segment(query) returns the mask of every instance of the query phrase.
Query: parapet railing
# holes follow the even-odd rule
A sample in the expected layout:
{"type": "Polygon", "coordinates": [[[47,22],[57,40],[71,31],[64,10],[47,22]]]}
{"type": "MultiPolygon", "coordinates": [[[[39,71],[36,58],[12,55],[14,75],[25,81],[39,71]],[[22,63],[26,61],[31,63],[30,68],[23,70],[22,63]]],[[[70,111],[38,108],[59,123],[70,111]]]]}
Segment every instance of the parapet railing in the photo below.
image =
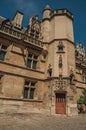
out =
{"type": "Polygon", "coordinates": [[[81,67],[81,65],[85,67],[86,67],[86,57],[85,59],[81,59],[77,57],[75,57],[76,61],[76,63],[80,65],[81,67]]]}
{"type": "Polygon", "coordinates": [[[37,39],[27,35],[15,29],[8,26],[2,26],[0,23],[0,32],[5,34],[11,36],[20,40],[22,40],[33,45],[35,45],[39,47],[43,48],[43,42],[37,39]]]}
{"type": "Polygon", "coordinates": [[[73,19],[73,14],[69,11],[66,9],[60,9],[56,10],[53,10],[51,13],[51,17],[53,17],[55,15],[61,15],[65,14],[66,15],[72,19],[73,19]]]}

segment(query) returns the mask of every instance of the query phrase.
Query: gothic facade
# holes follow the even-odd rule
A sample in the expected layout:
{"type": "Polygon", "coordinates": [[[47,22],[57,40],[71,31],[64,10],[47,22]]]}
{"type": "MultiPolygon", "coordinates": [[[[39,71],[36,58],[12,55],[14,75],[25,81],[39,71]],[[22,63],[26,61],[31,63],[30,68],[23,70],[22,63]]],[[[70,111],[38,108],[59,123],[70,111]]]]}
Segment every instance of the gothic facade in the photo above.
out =
{"type": "Polygon", "coordinates": [[[38,16],[34,16],[30,18],[28,26],[26,28],[22,26],[23,13],[17,11],[13,19],[14,20],[7,19],[1,16],[0,17],[0,102],[1,112],[35,112],[53,114],[57,114],[76,115],[78,114],[77,107],[77,100],[81,94],[82,90],[86,87],[86,55],[85,50],[82,43],[77,43],[75,48],[74,38],[73,23],[73,14],[66,9],[61,9],[53,10],[52,11],[48,4],[43,11],[43,16],[42,20],[39,20],[38,16]]]}

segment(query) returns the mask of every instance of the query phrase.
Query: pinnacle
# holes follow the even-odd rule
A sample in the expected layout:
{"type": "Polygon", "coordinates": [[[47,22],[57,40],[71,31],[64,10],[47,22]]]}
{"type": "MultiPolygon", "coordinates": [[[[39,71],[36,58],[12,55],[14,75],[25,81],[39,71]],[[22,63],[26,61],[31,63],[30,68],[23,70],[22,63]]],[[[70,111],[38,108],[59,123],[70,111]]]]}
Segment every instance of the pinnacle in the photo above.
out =
{"type": "Polygon", "coordinates": [[[46,9],[51,9],[49,5],[47,4],[45,8],[46,9]]]}

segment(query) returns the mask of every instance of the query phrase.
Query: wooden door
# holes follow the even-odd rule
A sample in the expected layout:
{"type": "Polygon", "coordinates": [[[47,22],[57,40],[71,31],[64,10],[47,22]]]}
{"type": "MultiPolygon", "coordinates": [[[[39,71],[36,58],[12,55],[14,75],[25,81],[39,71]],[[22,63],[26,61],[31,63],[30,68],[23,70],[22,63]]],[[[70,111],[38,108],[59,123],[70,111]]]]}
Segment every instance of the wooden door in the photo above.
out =
{"type": "Polygon", "coordinates": [[[65,114],[66,112],[66,94],[64,93],[56,93],[56,114],[65,114]]]}

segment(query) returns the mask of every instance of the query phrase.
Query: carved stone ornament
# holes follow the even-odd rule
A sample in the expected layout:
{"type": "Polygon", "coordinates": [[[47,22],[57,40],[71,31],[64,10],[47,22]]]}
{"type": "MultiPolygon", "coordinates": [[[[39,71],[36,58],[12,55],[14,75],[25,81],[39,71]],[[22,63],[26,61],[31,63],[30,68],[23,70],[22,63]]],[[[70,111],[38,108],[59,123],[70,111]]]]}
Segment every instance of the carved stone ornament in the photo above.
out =
{"type": "Polygon", "coordinates": [[[40,21],[38,20],[38,16],[37,15],[30,18],[30,20],[29,27],[33,29],[34,29],[34,30],[39,32],[41,29],[40,21]]]}
{"type": "Polygon", "coordinates": [[[70,84],[74,84],[75,75],[74,74],[73,70],[70,70],[70,75],[69,76],[70,80],[70,84]]]}
{"type": "Polygon", "coordinates": [[[82,44],[83,43],[79,43],[76,45],[75,54],[76,58],[77,58],[81,61],[82,61],[86,62],[86,55],[84,47],[82,44]]]}
{"type": "Polygon", "coordinates": [[[48,68],[47,72],[48,71],[50,78],[52,75],[52,69],[51,64],[49,64],[48,68]]]}
{"type": "Polygon", "coordinates": [[[65,91],[66,89],[66,82],[60,75],[59,78],[54,80],[54,90],[57,91],[57,90],[60,91],[65,91]]]}
{"type": "Polygon", "coordinates": [[[37,15],[32,17],[31,16],[29,24],[27,29],[28,35],[34,38],[38,39],[42,41],[43,39],[42,33],[41,30],[41,21],[39,20],[37,15]]]}
{"type": "Polygon", "coordinates": [[[58,47],[58,51],[62,52],[64,48],[63,42],[61,41],[59,41],[59,45],[56,47],[58,47]]]}
{"type": "Polygon", "coordinates": [[[47,48],[44,44],[43,48],[42,53],[43,56],[47,56],[48,53],[47,48]]]}
{"type": "Polygon", "coordinates": [[[59,58],[59,68],[62,68],[62,55],[60,55],[59,58]]]}

